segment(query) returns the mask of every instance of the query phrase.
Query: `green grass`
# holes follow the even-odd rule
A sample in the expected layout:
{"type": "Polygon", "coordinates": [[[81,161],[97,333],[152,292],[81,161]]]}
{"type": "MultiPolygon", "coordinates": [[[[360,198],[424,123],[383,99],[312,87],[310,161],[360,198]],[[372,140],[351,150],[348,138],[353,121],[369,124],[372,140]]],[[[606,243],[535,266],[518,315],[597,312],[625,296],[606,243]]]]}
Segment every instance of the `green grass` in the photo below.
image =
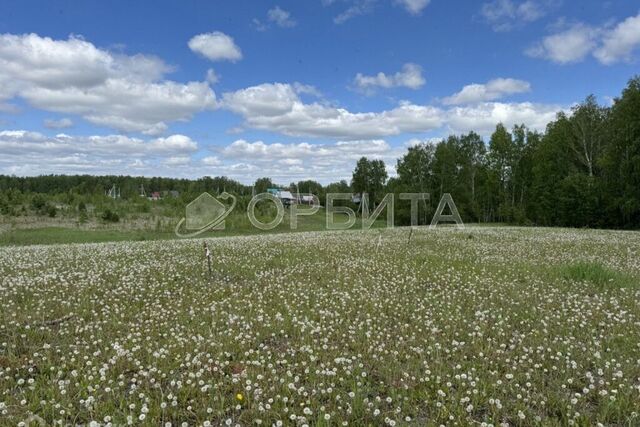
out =
{"type": "MultiPolygon", "coordinates": [[[[140,241],[178,239],[171,226],[160,230],[153,228],[139,230],[129,229],[123,224],[111,224],[109,229],[85,229],[66,227],[46,226],[35,228],[15,228],[0,234],[0,246],[13,246],[61,244],[74,243],[94,243],[124,241],[140,241]]],[[[288,210],[279,226],[271,230],[261,230],[253,227],[245,214],[232,214],[225,221],[226,229],[206,232],[197,236],[205,238],[275,233],[315,231],[321,231],[326,229],[325,211],[321,210],[314,215],[298,217],[298,224],[295,230],[291,230],[288,210]]],[[[371,228],[385,227],[385,219],[378,219],[371,228]]],[[[352,229],[361,229],[362,223],[359,217],[352,229]]],[[[343,220],[340,216],[336,216],[337,223],[343,220]]],[[[265,218],[261,221],[269,222],[271,218],[265,218]]],[[[176,219],[174,226],[180,220],[176,219]]]]}
{"type": "Polygon", "coordinates": [[[596,289],[601,290],[632,287],[637,288],[640,283],[638,278],[626,273],[622,273],[594,262],[579,261],[571,264],[565,265],[559,268],[561,277],[567,280],[587,283],[594,286],[596,289]]]}
{"type": "MultiPolygon", "coordinates": [[[[0,426],[15,425],[35,413],[48,425],[88,425],[93,421],[118,425],[216,425],[270,426],[280,421],[283,426],[427,426],[451,425],[568,426],[639,426],[640,365],[638,359],[640,324],[639,291],[625,286],[627,278],[640,277],[640,233],[580,230],[499,227],[458,230],[451,228],[415,229],[409,242],[409,229],[267,234],[206,239],[213,254],[213,274],[209,274],[200,239],[0,248],[0,426]],[[598,260],[595,266],[575,260],[598,260]],[[599,286],[608,286],[604,292],[593,292],[599,286]]],[[[307,226],[321,224],[316,217],[307,226]]]]}
{"type": "Polygon", "coordinates": [[[13,230],[0,234],[0,246],[18,246],[44,244],[85,243],[93,243],[123,241],[133,241],[156,240],[174,238],[173,233],[166,232],[144,231],[92,230],[86,230],[70,228],[56,227],[42,227],[44,228],[22,229],[13,230]]]}

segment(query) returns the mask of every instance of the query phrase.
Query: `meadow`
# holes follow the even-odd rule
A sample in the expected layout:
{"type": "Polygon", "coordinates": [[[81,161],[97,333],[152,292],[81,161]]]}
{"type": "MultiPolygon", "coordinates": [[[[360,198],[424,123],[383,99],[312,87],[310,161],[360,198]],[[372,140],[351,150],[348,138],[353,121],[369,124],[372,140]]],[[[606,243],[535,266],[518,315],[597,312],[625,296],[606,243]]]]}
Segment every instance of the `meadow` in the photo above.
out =
{"type": "MultiPolygon", "coordinates": [[[[123,241],[140,241],[176,239],[175,228],[184,213],[164,212],[160,206],[154,214],[142,214],[113,223],[109,223],[93,218],[82,224],[69,217],[43,218],[31,215],[18,218],[7,218],[0,216],[0,246],[19,246],[44,244],[93,243],[123,241]]],[[[204,233],[199,237],[212,237],[263,234],[267,232],[256,228],[248,220],[245,210],[238,209],[225,219],[225,229],[204,233]]],[[[292,230],[289,211],[286,212],[281,223],[268,233],[286,233],[294,231],[320,231],[326,229],[326,211],[322,208],[313,215],[298,215],[296,230],[292,230]]],[[[261,221],[268,223],[274,218],[275,213],[270,212],[259,216],[261,221]]],[[[385,217],[375,220],[371,228],[385,227],[385,217]]],[[[358,217],[353,229],[362,228],[362,219],[358,217]]],[[[338,215],[337,223],[344,220],[338,215]]],[[[182,226],[182,233],[186,232],[182,226]]]]}
{"type": "Polygon", "coordinates": [[[500,227],[456,229],[444,227],[436,230],[403,228],[362,231],[282,233],[200,239],[10,247],[0,247],[0,425],[24,425],[25,420],[42,420],[43,425],[282,426],[452,426],[640,426],[640,232],[500,227]],[[214,255],[213,274],[209,274],[203,254],[203,241],[208,243],[214,255]]]}

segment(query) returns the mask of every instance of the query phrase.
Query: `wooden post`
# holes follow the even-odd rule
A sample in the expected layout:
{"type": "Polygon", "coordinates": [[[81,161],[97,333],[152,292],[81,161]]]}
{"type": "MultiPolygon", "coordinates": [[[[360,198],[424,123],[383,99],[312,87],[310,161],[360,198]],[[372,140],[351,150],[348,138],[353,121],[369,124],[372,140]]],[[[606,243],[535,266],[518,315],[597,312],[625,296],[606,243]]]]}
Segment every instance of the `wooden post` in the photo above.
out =
{"type": "Polygon", "coordinates": [[[212,275],[212,266],[211,253],[209,249],[208,245],[205,241],[204,246],[204,251],[205,257],[207,261],[208,269],[210,278],[212,275]]]}

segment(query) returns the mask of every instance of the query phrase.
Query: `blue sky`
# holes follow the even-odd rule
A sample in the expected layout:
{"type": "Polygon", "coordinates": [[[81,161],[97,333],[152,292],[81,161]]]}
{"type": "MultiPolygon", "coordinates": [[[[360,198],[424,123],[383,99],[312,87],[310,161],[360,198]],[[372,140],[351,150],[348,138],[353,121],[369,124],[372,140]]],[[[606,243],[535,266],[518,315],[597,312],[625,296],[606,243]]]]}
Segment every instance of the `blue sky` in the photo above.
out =
{"type": "Polygon", "coordinates": [[[559,110],[567,110],[592,92],[605,104],[618,95],[630,77],[639,70],[640,42],[640,3],[626,1],[495,0],[491,1],[395,0],[209,1],[142,1],[9,1],[0,3],[0,173],[24,175],[47,173],[107,173],[191,177],[223,174],[247,183],[261,176],[271,176],[281,183],[310,178],[325,183],[348,177],[357,158],[363,155],[384,159],[390,172],[408,145],[474,129],[486,138],[498,121],[510,126],[520,122],[541,131],[559,110]]]}

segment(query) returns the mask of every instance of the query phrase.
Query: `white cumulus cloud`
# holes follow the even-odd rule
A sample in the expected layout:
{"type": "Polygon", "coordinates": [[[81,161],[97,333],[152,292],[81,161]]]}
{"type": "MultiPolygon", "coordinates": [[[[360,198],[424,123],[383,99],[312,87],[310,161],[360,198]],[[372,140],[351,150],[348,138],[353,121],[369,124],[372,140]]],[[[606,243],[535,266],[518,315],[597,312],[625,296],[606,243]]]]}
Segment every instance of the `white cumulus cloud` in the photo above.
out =
{"type": "Polygon", "coordinates": [[[446,108],[402,102],[390,109],[376,112],[352,112],[346,109],[318,102],[304,103],[292,85],[280,83],[267,83],[223,94],[222,107],[241,115],[244,120],[243,126],[291,136],[303,136],[349,140],[368,140],[403,134],[450,130],[458,132],[476,131],[484,135],[501,122],[510,126],[522,123],[536,130],[544,130],[547,123],[555,117],[556,112],[567,109],[557,105],[526,103],[484,102],[491,98],[495,99],[508,93],[528,90],[528,82],[511,79],[497,79],[486,84],[480,95],[463,90],[456,101],[476,102],[470,105],[446,108]]]}
{"type": "Polygon", "coordinates": [[[262,176],[267,176],[287,182],[294,180],[311,179],[326,183],[349,178],[356,162],[362,156],[375,159],[380,159],[389,165],[393,165],[404,149],[403,147],[392,148],[386,141],[380,139],[348,141],[340,141],[329,143],[310,143],[306,142],[292,143],[267,143],[259,140],[252,142],[240,139],[224,147],[220,152],[222,157],[230,166],[221,166],[230,177],[241,173],[255,178],[262,176]],[[240,163],[233,162],[241,159],[240,163]]]}
{"type": "Polygon", "coordinates": [[[425,79],[422,74],[422,69],[419,65],[411,63],[405,63],[401,70],[393,74],[388,75],[382,72],[380,72],[375,75],[369,76],[358,73],[353,81],[356,88],[366,93],[370,93],[376,88],[385,88],[404,87],[412,89],[418,89],[425,84],[425,79]]]}
{"type": "Polygon", "coordinates": [[[545,37],[539,42],[527,49],[525,53],[532,57],[547,59],[560,64],[566,64],[581,61],[595,48],[599,31],[595,28],[580,23],[573,25],[567,29],[562,31],[545,37]]]}
{"type": "Polygon", "coordinates": [[[472,84],[464,86],[460,91],[442,100],[445,105],[453,105],[464,104],[496,100],[508,95],[526,92],[530,91],[530,84],[526,81],[509,78],[499,78],[488,81],[486,84],[472,84]]]}
{"type": "MultiPolygon", "coordinates": [[[[185,164],[193,153],[198,150],[198,144],[189,137],[177,134],[163,138],[147,139],[135,138],[124,135],[108,135],[74,136],[61,134],[51,137],[40,133],[23,130],[0,131],[0,173],[14,173],[22,175],[30,175],[46,173],[107,173],[124,174],[129,167],[149,167],[149,173],[158,173],[158,165],[172,165],[185,164]]],[[[171,170],[165,170],[164,174],[171,175],[171,170]]]]}
{"type": "Polygon", "coordinates": [[[518,124],[524,124],[531,129],[543,132],[550,121],[554,120],[558,112],[568,110],[560,105],[537,104],[528,102],[514,103],[486,102],[469,106],[451,108],[447,113],[447,123],[450,131],[456,133],[465,133],[473,131],[485,136],[489,135],[495,128],[496,124],[501,123],[510,128],[518,124]]]}
{"type": "Polygon", "coordinates": [[[108,126],[124,132],[142,132],[152,134],[165,131],[168,122],[190,119],[196,112],[216,107],[215,95],[206,82],[179,83],[163,78],[172,68],[155,56],[117,54],[98,48],[88,41],[73,36],[66,40],[56,40],[34,34],[15,35],[3,33],[0,37],[0,98],[7,99],[18,97],[40,109],[67,114],[77,114],[93,124],[108,126]]]}
{"type": "Polygon", "coordinates": [[[575,63],[584,60],[587,56],[592,55],[602,64],[609,65],[622,61],[632,61],[634,52],[640,47],[640,14],[628,18],[614,25],[592,26],[582,23],[576,23],[565,29],[547,36],[527,49],[525,53],[530,56],[549,60],[561,64],[575,63]]]}
{"type": "Polygon", "coordinates": [[[279,83],[268,84],[268,83],[224,94],[222,103],[224,107],[243,116],[246,126],[294,136],[308,136],[350,139],[365,139],[398,134],[406,132],[422,132],[440,127],[442,123],[440,112],[436,107],[419,105],[403,102],[393,109],[380,112],[353,113],[345,109],[322,104],[318,102],[304,103],[299,97],[292,85],[279,83]]]}
{"type": "Polygon", "coordinates": [[[604,33],[601,44],[593,55],[603,64],[611,64],[623,60],[631,60],[632,52],[640,46],[640,14],[630,17],[621,22],[612,29],[604,33]]]}
{"type": "Polygon", "coordinates": [[[225,60],[235,62],[242,59],[242,53],[240,49],[235,43],[233,38],[219,31],[209,33],[199,34],[191,38],[188,43],[189,48],[193,51],[212,61],[221,61],[225,60]]]}
{"type": "Polygon", "coordinates": [[[286,144],[280,143],[265,143],[261,141],[250,142],[240,139],[225,147],[221,152],[227,157],[266,161],[277,159],[306,159],[311,160],[321,158],[332,158],[341,157],[358,158],[364,155],[379,155],[387,152],[392,148],[383,140],[339,141],[332,144],[290,143],[286,144]]]}

